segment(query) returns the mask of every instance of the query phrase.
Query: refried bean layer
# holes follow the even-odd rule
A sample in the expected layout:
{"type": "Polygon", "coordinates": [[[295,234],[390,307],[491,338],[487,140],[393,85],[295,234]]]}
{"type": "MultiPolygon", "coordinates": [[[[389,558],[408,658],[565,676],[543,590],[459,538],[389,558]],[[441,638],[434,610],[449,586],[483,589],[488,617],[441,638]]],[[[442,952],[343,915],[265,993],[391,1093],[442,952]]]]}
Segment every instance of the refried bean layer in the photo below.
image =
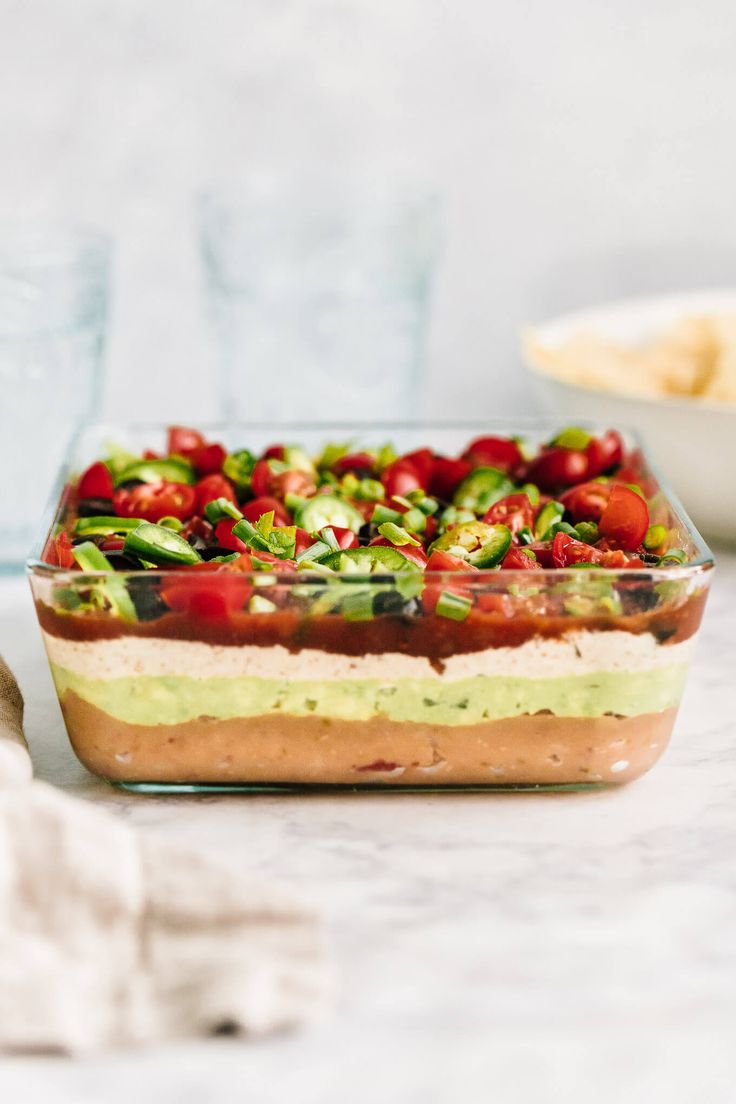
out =
{"type": "Polygon", "coordinates": [[[668,743],[676,715],[676,708],[629,717],[607,715],[591,718],[561,717],[547,713],[529,714],[477,724],[445,726],[390,721],[379,717],[358,721],[333,720],[328,717],[273,715],[226,719],[202,718],[177,725],[135,725],[120,721],[70,691],[65,692],[61,704],[69,736],[77,756],[89,770],[112,781],[158,783],[352,785],[553,785],[623,783],[639,777],[658,760],[668,743]]]}

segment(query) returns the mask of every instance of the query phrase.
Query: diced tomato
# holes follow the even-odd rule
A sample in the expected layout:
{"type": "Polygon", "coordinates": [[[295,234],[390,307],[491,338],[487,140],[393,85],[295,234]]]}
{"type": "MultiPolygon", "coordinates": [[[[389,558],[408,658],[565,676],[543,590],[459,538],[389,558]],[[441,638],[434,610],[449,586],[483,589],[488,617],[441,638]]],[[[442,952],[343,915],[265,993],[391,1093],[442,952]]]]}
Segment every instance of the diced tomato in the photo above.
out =
{"type": "Polygon", "coordinates": [[[340,550],[345,550],[359,547],[359,540],[357,535],[351,529],[335,526],[330,527],[338,543],[340,550]]]}
{"type": "Polygon", "coordinates": [[[250,501],[242,507],[243,516],[254,525],[264,513],[274,512],[274,526],[285,526],[291,524],[291,517],[283,504],[276,498],[269,496],[261,496],[250,501]]]}
{"type": "Polygon", "coordinates": [[[167,450],[169,455],[174,454],[186,456],[193,450],[200,448],[205,444],[205,439],[199,431],[188,427],[175,425],[169,427],[167,435],[167,450]]]}
{"type": "Polygon", "coordinates": [[[410,544],[399,546],[395,546],[387,539],[381,536],[373,539],[369,542],[369,546],[383,546],[394,547],[411,562],[423,569],[427,566],[427,557],[422,548],[410,544]]]}
{"type": "Polygon", "coordinates": [[[469,474],[473,466],[469,461],[462,459],[453,459],[441,456],[435,456],[433,462],[428,489],[431,494],[444,501],[449,501],[462,480],[469,474]]]}
{"type": "Polygon", "coordinates": [[[198,475],[205,476],[220,472],[227,455],[225,448],[220,443],[212,443],[203,445],[191,450],[188,455],[198,475]]]}
{"type": "Polygon", "coordinates": [[[333,464],[331,469],[334,474],[339,477],[351,472],[360,475],[370,476],[374,474],[376,469],[376,460],[371,454],[364,452],[358,452],[356,453],[350,453],[337,459],[333,464]]]}
{"type": "Polygon", "coordinates": [[[283,499],[289,494],[305,497],[312,497],[317,489],[313,476],[309,473],[299,469],[292,469],[285,472],[270,475],[270,494],[283,499]]]}
{"type": "Polygon", "coordinates": [[[266,449],[262,455],[263,460],[273,459],[283,461],[285,457],[286,449],[284,445],[280,444],[275,444],[266,449]]]}
{"type": "Polygon", "coordinates": [[[242,553],[246,553],[250,550],[246,544],[232,533],[232,529],[237,522],[233,519],[228,518],[224,518],[216,524],[214,532],[217,545],[232,551],[237,551],[242,553]]]}
{"type": "MultiPolygon", "coordinates": [[[[440,550],[433,550],[426,564],[426,572],[457,573],[474,573],[479,570],[461,558],[440,550]]],[[[430,581],[426,583],[422,596],[422,603],[425,613],[429,614],[434,612],[442,591],[448,591],[461,597],[472,598],[472,593],[469,589],[456,585],[449,585],[445,582],[430,581]]]]}
{"type": "Polygon", "coordinates": [[[555,566],[552,552],[552,541],[536,541],[526,546],[534,553],[537,561],[542,568],[547,569],[555,566]]]}
{"type": "Polygon", "coordinates": [[[542,570],[542,564],[524,552],[523,548],[519,546],[512,546],[504,558],[501,564],[501,569],[512,570],[542,570]]]}
{"type": "Polygon", "coordinates": [[[598,522],[608,502],[611,492],[612,484],[592,481],[582,483],[565,491],[560,497],[560,502],[564,505],[566,510],[572,517],[574,523],[585,520],[598,522]]]}
{"type": "Polygon", "coordinates": [[[138,517],[154,523],[169,515],[183,521],[189,519],[195,511],[196,501],[195,487],[173,482],[160,481],[156,483],[140,484],[130,488],[120,488],[113,494],[113,505],[117,515],[123,517],[138,517]]]}
{"type": "Polygon", "coordinates": [[[608,430],[600,437],[592,437],[585,450],[588,460],[588,469],[587,478],[592,479],[621,464],[623,457],[623,443],[619,434],[613,430],[608,430]]]}
{"type": "Polygon", "coordinates": [[[469,463],[474,467],[493,467],[508,473],[518,466],[524,460],[517,442],[507,438],[489,436],[478,438],[471,442],[464,452],[461,458],[469,463]]]}
{"type": "Polygon", "coordinates": [[[269,494],[271,485],[271,470],[267,459],[260,459],[254,466],[251,476],[251,486],[253,493],[257,498],[269,494]]]}
{"type": "Polygon", "coordinates": [[[507,496],[494,503],[487,511],[482,520],[488,524],[504,524],[515,534],[525,527],[532,527],[534,519],[534,509],[528,495],[524,493],[520,493],[507,496]]]}
{"type": "Polygon", "coordinates": [[[315,542],[309,532],[297,526],[295,536],[295,550],[294,555],[296,556],[311,546],[315,542]]]}
{"type": "Polygon", "coordinates": [[[581,482],[588,477],[589,460],[585,452],[557,446],[553,446],[542,451],[538,457],[524,468],[524,480],[538,485],[542,490],[552,493],[581,482]]]}
{"type": "Polygon", "coordinates": [[[587,563],[602,564],[603,554],[596,548],[575,539],[563,532],[557,532],[552,543],[552,556],[555,567],[567,567],[577,563],[587,563]]]}
{"type": "Polygon", "coordinates": [[[509,618],[514,615],[513,603],[509,595],[498,593],[492,593],[480,591],[476,597],[476,604],[479,610],[488,613],[501,613],[504,617],[509,618]]]}
{"type": "Polygon", "coordinates": [[[426,490],[426,486],[418,469],[410,460],[401,458],[386,466],[381,475],[381,480],[384,486],[387,498],[397,495],[405,496],[411,492],[418,489],[426,490]]]}
{"type": "Polygon", "coordinates": [[[195,515],[186,522],[181,529],[180,534],[184,539],[188,540],[192,536],[197,536],[208,542],[212,540],[214,533],[214,528],[210,522],[205,518],[195,515]]]}
{"type": "Polygon", "coordinates": [[[80,499],[91,498],[112,499],[114,488],[112,476],[106,465],[101,462],[96,462],[86,469],[79,481],[77,492],[80,499]]]}
{"type": "Polygon", "coordinates": [[[649,526],[649,511],[646,503],[640,495],[624,485],[614,484],[611,488],[611,492],[606,506],[600,518],[599,529],[602,536],[607,537],[625,550],[632,551],[640,547],[649,526]]]}
{"type": "Polygon", "coordinates": [[[197,513],[203,514],[206,505],[218,498],[225,498],[237,506],[237,498],[232,484],[223,474],[214,473],[205,476],[199,480],[195,486],[197,513]]]}
{"type": "Polygon", "coordinates": [[[290,573],[296,571],[298,566],[295,560],[289,559],[282,559],[270,553],[261,550],[252,552],[253,559],[270,565],[275,573],[289,572],[290,573]]]}
{"type": "Polygon", "coordinates": [[[142,458],[145,460],[157,460],[162,458],[160,453],[155,450],[149,448],[143,449],[142,458]]]}
{"type": "Polygon", "coordinates": [[[429,485],[434,465],[434,455],[431,449],[427,448],[422,448],[410,452],[399,458],[400,462],[410,463],[416,470],[422,483],[422,487],[426,489],[429,485]]]}
{"type": "Polygon", "coordinates": [[[172,611],[187,614],[196,618],[210,620],[226,620],[231,614],[241,610],[252,594],[254,589],[250,581],[238,573],[225,570],[226,564],[205,562],[178,569],[175,581],[164,587],[161,592],[163,599],[172,611]]]}
{"type": "Polygon", "coordinates": [[[73,556],[71,539],[67,531],[61,531],[54,537],[50,537],[44,549],[42,558],[45,563],[67,569],[77,567],[73,556]]]}

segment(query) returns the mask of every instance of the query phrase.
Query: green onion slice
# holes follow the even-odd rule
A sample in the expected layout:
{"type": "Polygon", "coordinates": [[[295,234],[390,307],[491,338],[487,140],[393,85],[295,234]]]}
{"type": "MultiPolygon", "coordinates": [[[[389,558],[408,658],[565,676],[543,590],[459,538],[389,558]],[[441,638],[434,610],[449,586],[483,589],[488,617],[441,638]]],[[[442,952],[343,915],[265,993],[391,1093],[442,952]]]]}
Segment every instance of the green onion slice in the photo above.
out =
{"type": "Polygon", "coordinates": [[[472,607],[472,600],[468,597],[456,594],[450,591],[443,590],[439,596],[435,610],[437,615],[457,621],[462,621],[466,619],[470,612],[472,607]]]}

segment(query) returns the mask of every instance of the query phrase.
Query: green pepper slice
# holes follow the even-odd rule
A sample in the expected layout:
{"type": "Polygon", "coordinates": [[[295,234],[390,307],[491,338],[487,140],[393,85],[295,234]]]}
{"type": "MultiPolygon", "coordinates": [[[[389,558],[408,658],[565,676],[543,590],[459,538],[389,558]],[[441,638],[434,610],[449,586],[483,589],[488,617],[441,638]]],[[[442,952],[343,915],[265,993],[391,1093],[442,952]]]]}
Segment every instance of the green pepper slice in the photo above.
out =
{"type": "Polygon", "coordinates": [[[317,532],[327,526],[336,526],[349,529],[357,534],[365,523],[362,515],[350,502],[335,495],[317,495],[307,500],[297,511],[295,518],[295,524],[311,533],[317,532]]]}
{"type": "Polygon", "coordinates": [[[100,515],[98,516],[79,518],[74,526],[74,536],[106,536],[116,534],[124,534],[134,529],[141,523],[143,519],[117,517],[100,515]]]}
{"type": "Polygon", "coordinates": [[[76,562],[83,572],[97,573],[102,572],[109,573],[109,578],[94,585],[107,601],[113,611],[126,621],[137,621],[137,614],[134,604],[126,588],[124,580],[115,576],[114,569],[108,558],[104,554],[92,541],[80,543],[72,548],[72,553],[76,562]]]}
{"type": "Polygon", "coordinates": [[[202,557],[186,540],[172,530],[149,522],[143,521],[125,537],[124,551],[134,555],[156,565],[164,564],[192,564],[201,562],[202,557]]]}
{"type": "Polygon", "coordinates": [[[513,492],[515,486],[508,478],[505,473],[496,468],[490,467],[478,467],[463,480],[455,492],[453,499],[453,504],[461,509],[471,510],[476,514],[484,513],[497,501],[513,492]]]}
{"type": "Polygon", "coordinates": [[[129,464],[116,474],[115,479],[116,486],[130,480],[137,480],[147,483],[153,483],[162,481],[189,484],[195,483],[196,477],[192,464],[183,458],[175,457],[164,459],[137,460],[129,464]]]}

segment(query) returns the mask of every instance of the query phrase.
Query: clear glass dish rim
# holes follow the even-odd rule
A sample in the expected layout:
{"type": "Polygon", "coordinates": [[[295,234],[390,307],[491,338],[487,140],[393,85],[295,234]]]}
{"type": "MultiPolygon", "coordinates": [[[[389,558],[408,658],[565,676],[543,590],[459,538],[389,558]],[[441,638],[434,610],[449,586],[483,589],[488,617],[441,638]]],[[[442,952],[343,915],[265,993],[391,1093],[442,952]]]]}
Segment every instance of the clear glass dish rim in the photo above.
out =
{"type": "MultiPolygon", "coordinates": [[[[561,421],[558,417],[508,417],[494,419],[390,421],[284,422],[213,422],[197,424],[198,431],[213,437],[238,431],[262,434],[273,430],[274,434],[320,433],[326,437],[372,432],[384,435],[406,431],[427,433],[430,447],[432,431],[456,431],[478,436],[498,434],[509,436],[527,433],[560,431],[561,421]]],[[[149,433],[153,436],[166,431],[169,422],[144,422],[116,425],[105,422],[89,423],[80,427],[70,440],[49,497],[33,553],[26,561],[26,572],[30,578],[53,578],[59,581],[114,577],[119,579],[146,578],[191,578],[191,573],[177,568],[124,572],[81,572],[46,564],[40,558],[51,527],[57,516],[63,490],[76,469],[74,461],[82,438],[98,430],[111,434],[149,433]]],[[[634,577],[656,583],[667,580],[680,580],[712,570],[715,565],[713,553],[693,523],[677,495],[672,490],[649,455],[643,437],[635,430],[616,424],[615,429],[623,434],[629,443],[640,450],[665,499],[697,550],[696,558],[686,564],[664,568],[624,569],[597,568],[595,578],[624,579],[634,577]]],[[[542,568],[504,572],[502,577],[548,584],[567,578],[580,578],[580,572],[574,569],[542,568]]],[[[238,574],[241,579],[262,579],[266,574],[275,575],[278,585],[291,586],[325,579],[324,575],[310,571],[272,573],[259,570],[238,574]]],[[[484,581],[499,580],[500,572],[451,572],[452,580],[479,590],[484,581]]],[[[390,571],[365,575],[336,573],[336,578],[378,583],[394,577],[390,571]]],[[[594,432],[601,432],[601,426],[589,420],[576,420],[575,424],[594,432]]],[[[446,580],[449,572],[424,571],[424,578],[446,580]]]]}

